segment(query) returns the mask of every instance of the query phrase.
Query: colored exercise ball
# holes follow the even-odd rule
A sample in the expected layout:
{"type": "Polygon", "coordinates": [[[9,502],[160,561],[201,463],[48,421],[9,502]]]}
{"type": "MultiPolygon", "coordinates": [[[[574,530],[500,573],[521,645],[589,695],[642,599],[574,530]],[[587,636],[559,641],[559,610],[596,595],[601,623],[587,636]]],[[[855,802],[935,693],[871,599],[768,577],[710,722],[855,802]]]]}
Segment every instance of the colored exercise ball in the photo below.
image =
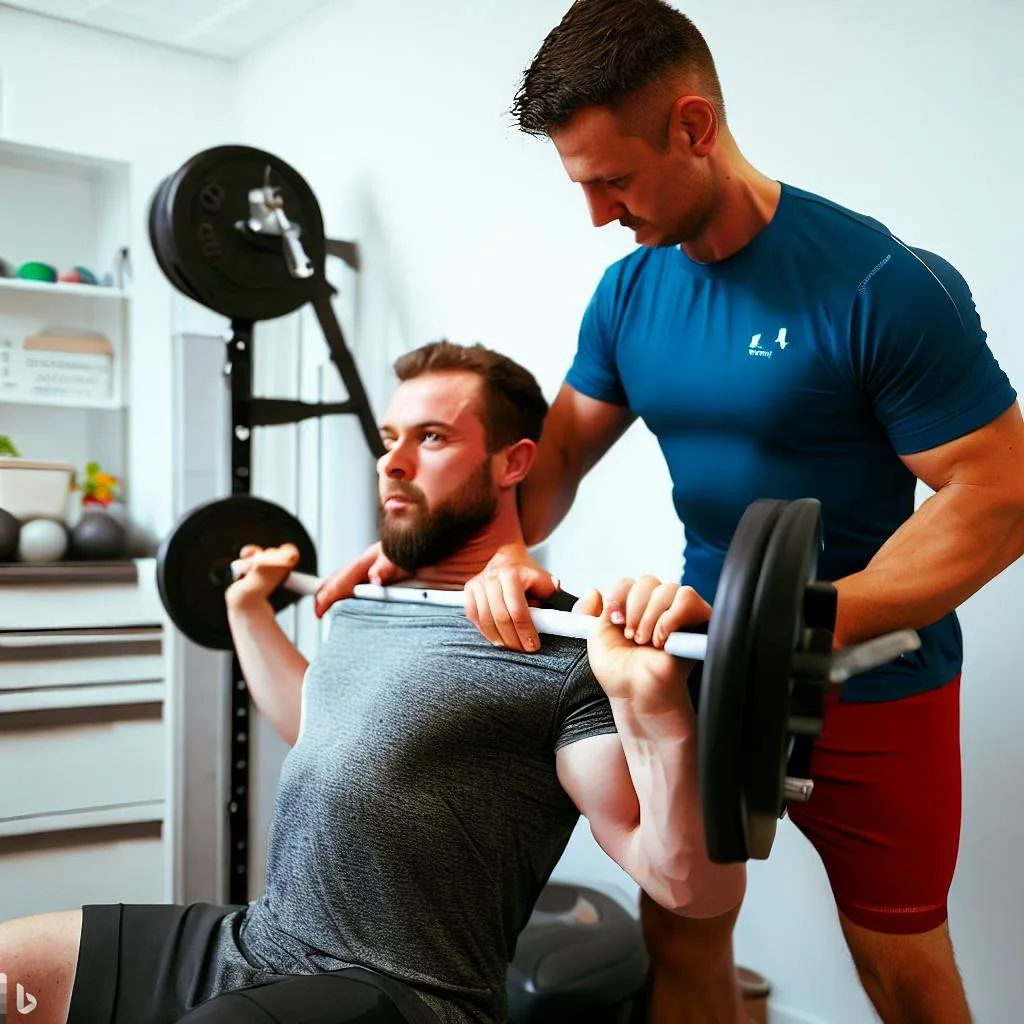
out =
{"type": "Polygon", "coordinates": [[[72,283],[96,286],[99,282],[95,274],[87,268],[80,266],[75,266],[70,270],[63,272],[59,275],[59,281],[65,283],[72,283]]]}
{"type": "Polygon", "coordinates": [[[128,543],[127,532],[123,524],[112,516],[104,512],[85,512],[72,531],[71,543],[75,557],[87,560],[97,560],[119,558],[126,554],[128,543]]]}
{"type": "Polygon", "coordinates": [[[13,560],[17,552],[21,523],[19,519],[5,509],[0,509],[0,562],[13,560]]]}
{"type": "Polygon", "coordinates": [[[53,283],[57,281],[57,271],[53,266],[39,261],[29,261],[21,265],[16,272],[16,277],[25,280],[53,283]]]}
{"type": "Polygon", "coordinates": [[[61,560],[68,548],[68,534],[64,525],[56,520],[48,519],[32,519],[22,524],[18,544],[18,555],[22,562],[56,562],[61,560]]]}

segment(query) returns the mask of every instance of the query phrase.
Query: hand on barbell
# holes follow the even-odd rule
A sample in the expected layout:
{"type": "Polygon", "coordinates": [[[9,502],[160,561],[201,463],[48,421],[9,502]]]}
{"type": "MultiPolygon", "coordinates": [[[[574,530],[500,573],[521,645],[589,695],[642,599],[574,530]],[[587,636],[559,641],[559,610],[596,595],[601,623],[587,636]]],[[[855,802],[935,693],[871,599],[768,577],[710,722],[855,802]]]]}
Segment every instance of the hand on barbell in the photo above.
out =
{"type": "Polygon", "coordinates": [[[280,586],[299,562],[300,555],[298,550],[293,544],[285,544],[279,547],[261,548],[254,545],[244,545],[239,553],[239,558],[232,563],[232,569],[236,579],[226,590],[225,599],[230,610],[239,610],[258,602],[269,602],[270,594],[280,586]]]}
{"type": "Polygon", "coordinates": [[[408,578],[409,573],[394,565],[382,552],[380,541],[376,542],[365,550],[357,559],[326,577],[315,595],[315,613],[320,619],[335,602],[352,597],[356,585],[367,582],[379,586],[384,586],[400,582],[408,578]]]}
{"type": "Polygon", "coordinates": [[[540,645],[538,632],[530,616],[528,596],[542,600],[554,594],[560,587],[558,579],[542,568],[530,555],[524,544],[504,545],[492,557],[484,569],[465,584],[466,615],[492,644],[520,651],[536,651],[540,645]]]}
{"type": "Polygon", "coordinates": [[[685,681],[694,662],[672,656],[661,649],[672,632],[702,624],[708,620],[711,608],[693,589],[674,583],[663,583],[653,576],[644,576],[638,580],[622,579],[604,596],[593,590],[587,592],[574,607],[574,613],[600,616],[601,623],[588,637],[588,652],[592,670],[609,697],[630,700],[637,714],[655,715],[671,710],[692,713],[685,681]]]}

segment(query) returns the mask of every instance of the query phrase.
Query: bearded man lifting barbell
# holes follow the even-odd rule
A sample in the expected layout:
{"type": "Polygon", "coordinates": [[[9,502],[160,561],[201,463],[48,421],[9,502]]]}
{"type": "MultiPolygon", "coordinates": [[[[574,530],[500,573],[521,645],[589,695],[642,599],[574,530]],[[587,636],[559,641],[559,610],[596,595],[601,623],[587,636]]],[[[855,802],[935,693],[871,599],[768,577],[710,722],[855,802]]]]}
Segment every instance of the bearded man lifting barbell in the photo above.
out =
{"type": "MultiPolygon", "coordinates": [[[[740,903],[744,880],[743,866],[713,864],[706,854],[697,789],[694,719],[685,681],[691,663],[627,639],[606,619],[590,637],[588,650],[580,640],[553,640],[535,655],[494,650],[459,609],[354,600],[339,604],[324,650],[308,665],[277,624],[269,598],[299,559],[297,549],[243,549],[239,578],[226,592],[229,625],[254,703],[292,748],[283,767],[270,834],[265,895],[245,906],[90,907],[0,925],[0,961],[37,996],[40,1024],[170,1024],[189,1010],[188,1020],[217,1020],[217,995],[278,976],[326,972],[360,965],[396,982],[413,1005],[408,1019],[487,1022],[504,1020],[507,955],[582,812],[601,846],[654,898],[673,912],[712,917],[740,903]]],[[[531,466],[547,405],[532,375],[506,358],[483,349],[435,343],[398,360],[400,383],[383,421],[385,452],[378,465],[384,547],[424,588],[460,590],[502,544],[521,541],[515,489],[531,466]]],[[[659,636],[706,620],[710,608],[690,589],[646,581],[616,592],[631,608],[648,610],[659,636]]],[[[600,612],[601,596],[590,593],[582,611],[600,612]]]]}

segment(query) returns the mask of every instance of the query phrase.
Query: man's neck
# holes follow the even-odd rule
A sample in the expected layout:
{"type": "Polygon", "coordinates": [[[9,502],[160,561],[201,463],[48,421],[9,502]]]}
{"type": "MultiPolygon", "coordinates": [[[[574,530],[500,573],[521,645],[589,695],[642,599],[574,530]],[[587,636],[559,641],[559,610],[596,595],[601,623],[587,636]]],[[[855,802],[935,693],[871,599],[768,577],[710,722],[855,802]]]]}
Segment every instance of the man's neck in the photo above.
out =
{"type": "Polygon", "coordinates": [[[524,545],[518,513],[513,503],[504,503],[491,523],[467,541],[460,550],[450,557],[432,565],[419,568],[410,580],[404,581],[402,585],[425,587],[430,589],[459,590],[468,580],[482,571],[499,548],[508,545],[524,545]]]}
{"type": "Polygon", "coordinates": [[[699,236],[682,244],[681,249],[692,260],[702,263],[715,263],[730,257],[750,243],[769,223],[776,212],[781,194],[781,184],[761,173],[746,160],[729,134],[721,140],[715,171],[718,186],[716,202],[707,223],[699,236]]]}

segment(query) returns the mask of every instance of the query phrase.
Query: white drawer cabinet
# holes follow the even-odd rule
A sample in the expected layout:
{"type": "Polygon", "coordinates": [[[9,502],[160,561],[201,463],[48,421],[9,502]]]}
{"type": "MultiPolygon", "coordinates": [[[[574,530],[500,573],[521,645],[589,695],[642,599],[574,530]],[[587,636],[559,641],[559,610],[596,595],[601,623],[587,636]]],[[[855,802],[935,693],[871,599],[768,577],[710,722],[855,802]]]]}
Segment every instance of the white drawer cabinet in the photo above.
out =
{"type": "Polygon", "coordinates": [[[9,583],[0,571],[0,919],[97,902],[165,902],[171,899],[166,845],[171,751],[165,710],[166,676],[161,613],[151,562],[141,560],[136,579],[118,582],[32,581],[30,572],[9,583]]]}
{"type": "Polygon", "coordinates": [[[100,828],[34,837],[0,838],[0,918],[7,919],[58,910],[71,909],[90,903],[146,903],[163,902],[164,850],[159,824],[100,828]]]}
{"type": "Polygon", "coordinates": [[[163,678],[162,631],[158,626],[125,629],[55,630],[18,631],[7,628],[0,632],[0,691],[8,692],[72,686],[159,681],[163,678]]]}
{"type": "Polygon", "coordinates": [[[13,783],[0,787],[0,835],[33,830],[31,818],[65,815],[83,811],[164,801],[164,728],[159,705],[134,705],[119,708],[95,707],[0,715],[0,777],[13,783]]]}

